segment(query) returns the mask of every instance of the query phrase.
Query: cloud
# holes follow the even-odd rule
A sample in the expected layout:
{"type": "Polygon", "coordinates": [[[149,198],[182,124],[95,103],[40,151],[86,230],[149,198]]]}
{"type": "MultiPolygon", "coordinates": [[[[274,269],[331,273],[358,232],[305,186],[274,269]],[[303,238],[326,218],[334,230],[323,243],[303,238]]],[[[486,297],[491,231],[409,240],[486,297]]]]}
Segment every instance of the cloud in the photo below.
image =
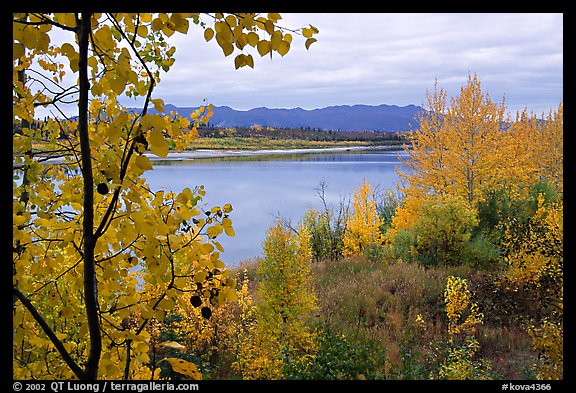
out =
{"type": "Polygon", "coordinates": [[[450,94],[456,94],[470,72],[476,72],[489,94],[496,99],[506,95],[509,109],[531,107],[536,113],[557,105],[562,99],[563,22],[561,14],[285,14],[282,24],[295,28],[311,24],[319,28],[318,40],[308,51],[303,48],[303,41],[296,36],[287,57],[261,58],[255,53],[255,69],[234,70],[232,58],[225,58],[214,42],[206,43],[190,36],[177,38],[177,62],[158,90],[168,97],[166,101],[181,105],[207,98],[216,105],[228,105],[242,110],[259,106],[316,108],[331,105],[364,103],[373,105],[384,103],[402,105],[423,103],[427,89],[433,88],[435,77],[450,94]]]}
{"type": "Polygon", "coordinates": [[[421,105],[425,101],[426,91],[433,89],[435,79],[451,95],[456,95],[470,73],[477,73],[484,88],[498,102],[504,95],[510,112],[525,108],[538,113],[557,107],[563,97],[563,15],[544,13],[461,14],[457,13],[434,14],[317,14],[306,14],[283,14],[280,25],[295,29],[311,24],[319,28],[318,41],[306,51],[303,38],[295,34],[290,51],[286,56],[261,57],[255,50],[247,50],[255,57],[255,69],[245,68],[235,70],[232,56],[225,57],[215,41],[205,43],[201,27],[192,24],[188,35],[174,34],[168,41],[176,46],[176,62],[169,73],[163,75],[154,95],[178,106],[194,106],[202,104],[204,99],[211,103],[245,110],[261,106],[280,108],[300,107],[310,109],[334,105],[371,104],[421,105]]]}

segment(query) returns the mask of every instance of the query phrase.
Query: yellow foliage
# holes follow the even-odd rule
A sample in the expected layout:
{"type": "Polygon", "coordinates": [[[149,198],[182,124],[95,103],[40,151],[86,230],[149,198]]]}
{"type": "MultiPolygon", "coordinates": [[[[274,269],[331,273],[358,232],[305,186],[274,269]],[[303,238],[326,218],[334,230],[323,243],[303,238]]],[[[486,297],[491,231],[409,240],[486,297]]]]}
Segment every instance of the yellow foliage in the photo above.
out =
{"type": "Polygon", "coordinates": [[[451,194],[463,197],[474,207],[485,198],[486,193],[494,189],[505,189],[514,197],[525,197],[530,186],[541,176],[562,189],[562,155],[563,105],[559,106],[558,111],[550,114],[544,122],[537,120],[535,115],[518,114],[515,122],[508,121],[504,103],[495,104],[483,90],[479,78],[475,75],[468,75],[467,84],[461,88],[460,94],[448,102],[446,92],[436,86],[433,93],[427,93],[427,110],[419,116],[419,127],[410,134],[410,145],[405,149],[409,157],[403,163],[407,169],[398,173],[409,188],[402,188],[408,197],[414,196],[451,194]],[[512,123],[507,130],[504,125],[512,123]]]}
{"type": "MultiPolygon", "coordinates": [[[[119,378],[152,378],[148,326],[177,309],[193,290],[214,308],[229,300],[236,300],[235,285],[219,256],[224,250],[216,238],[221,235],[234,236],[229,204],[211,209],[206,217],[199,205],[205,192],[202,186],[177,194],[151,191],[142,175],[153,167],[145,151],[164,158],[172,147],[183,150],[197,137],[197,127],[213,116],[213,105],[205,105],[188,119],[165,111],[164,101],[152,95],[162,72],[168,72],[173,65],[176,48],[165,40],[175,33],[188,34],[191,22],[204,27],[206,40],[214,37],[227,56],[237,51],[235,67],[255,66],[246,44],[256,47],[263,41],[270,42],[266,53],[287,54],[293,36],[275,23],[282,18],[277,14],[213,14],[204,21],[196,13],[13,13],[13,155],[16,180],[13,184],[13,240],[14,332],[13,353],[14,377],[26,379],[119,378]],[[76,99],[79,113],[69,119],[51,118],[35,126],[35,108],[42,107],[61,114],[60,104],[76,99]],[[136,114],[119,104],[119,97],[141,98],[146,105],[136,114]],[[51,39],[62,30],[71,35],[62,43],[51,39]],[[61,158],[62,164],[43,166],[42,159],[61,158]],[[67,69],[78,75],[65,79],[67,69]],[[53,81],[53,88],[46,89],[45,81],[53,81]],[[148,113],[151,104],[160,114],[148,113]],[[36,77],[26,75],[33,69],[36,77]]],[[[319,31],[311,26],[305,31],[310,37],[319,31]]]]}
{"type": "Polygon", "coordinates": [[[257,291],[260,301],[254,311],[255,323],[250,327],[248,340],[244,342],[239,363],[242,368],[243,379],[282,379],[282,367],[289,358],[306,359],[313,358],[315,350],[315,333],[308,328],[306,320],[317,307],[315,295],[310,274],[311,262],[310,234],[304,226],[298,227],[298,235],[277,222],[268,232],[264,245],[264,259],[258,264],[259,283],[257,291]]]}
{"type": "Polygon", "coordinates": [[[165,358],[163,360],[169,363],[173,371],[174,372],[190,379],[195,380],[201,380],[203,375],[198,371],[197,366],[193,363],[177,358],[165,358]]]}
{"type": "Polygon", "coordinates": [[[354,190],[353,210],[346,223],[346,230],[343,237],[343,256],[357,255],[361,255],[367,247],[374,245],[378,246],[382,245],[384,238],[379,229],[383,225],[383,221],[379,216],[376,210],[376,202],[374,198],[374,194],[369,183],[364,178],[364,182],[360,187],[359,191],[354,190]]]}
{"type": "Polygon", "coordinates": [[[544,356],[539,357],[539,362],[535,364],[538,371],[537,379],[546,379],[559,380],[563,379],[563,349],[564,345],[563,338],[563,324],[545,320],[537,327],[533,327],[529,329],[529,333],[532,339],[533,345],[536,351],[544,356]]]}
{"type": "Polygon", "coordinates": [[[476,303],[471,302],[471,295],[469,290],[467,281],[459,277],[451,276],[448,278],[444,293],[446,312],[449,321],[448,332],[451,336],[463,333],[472,333],[477,325],[482,324],[483,316],[479,311],[476,303]]]}
{"type": "Polygon", "coordinates": [[[479,311],[477,304],[472,302],[467,280],[453,276],[449,276],[447,282],[444,293],[446,312],[449,322],[448,326],[449,340],[446,345],[447,353],[441,364],[437,375],[431,375],[431,379],[435,378],[453,380],[482,380],[491,379],[490,375],[492,368],[490,363],[482,359],[475,359],[480,349],[480,345],[473,333],[477,325],[482,324],[483,316],[479,311]]]}
{"type": "Polygon", "coordinates": [[[518,239],[514,228],[508,227],[505,234],[505,245],[511,248],[511,252],[507,255],[508,269],[506,275],[513,283],[527,283],[531,282],[537,284],[543,274],[552,274],[562,280],[563,252],[563,209],[562,204],[553,204],[545,207],[543,196],[539,193],[536,213],[528,226],[526,238],[518,239]]]}
{"type": "Polygon", "coordinates": [[[522,232],[523,237],[518,238],[518,231],[511,227],[506,227],[505,244],[510,250],[506,258],[509,267],[501,274],[513,289],[519,286],[524,286],[534,291],[534,301],[539,302],[547,309],[551,310],[547,317],[531,326],[528,331],[532,338],[533,346],[539,355],[539,361],[536,365],[539,379],[563,379],[563,232],[563,202],[545,205],[543,196],[538,194],[537,209],[533,217],[522,232]]]}

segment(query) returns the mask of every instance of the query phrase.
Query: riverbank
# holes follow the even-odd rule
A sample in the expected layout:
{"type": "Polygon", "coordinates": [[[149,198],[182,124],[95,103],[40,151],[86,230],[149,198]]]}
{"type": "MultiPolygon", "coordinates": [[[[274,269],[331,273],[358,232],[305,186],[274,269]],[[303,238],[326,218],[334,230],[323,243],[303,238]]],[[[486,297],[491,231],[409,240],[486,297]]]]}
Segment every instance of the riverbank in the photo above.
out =
{"type": "Polygon", "coordinates": [[[225,150],[215,149],[200,149],[188,151],[170,151],[165,158],[159,157],[151,153],[144,154],[152,161],[194,160],[197,159],[223,158],[260,156],[275,155],[306,154],[331,153],[338,153],[375,150],[376,151],[402,151],[404,146],[398,145],[384,145],[382,146],[355,146],[337,147],[315,148],[279,149],[245,150],[235,149],[229,149],[225,150]]]}
{"type": "MultiPolygon", "coordinates": [[[[201,149],[181,151],[170,151],[166,157],[159,157],[149,152],[143,154],[152,161],[179,161],[207,159],[247,157],[270,156],[276,156],[296,154],[310,154],[333,153],[357,152],[366,151],[403,151],[404,145],[371,145],[369,146],[353,146],[333,147],[311,148],[277,149],[243,150],[245,149],[201,149]]],[[[38,153],[36,157],[41,159],[42,163],[49,164],[60,164],[65,162],[64,157],[48,158],[38,153]]],[[[13,163],[13,169],[22,169],[22,164],[13,163]]]]}

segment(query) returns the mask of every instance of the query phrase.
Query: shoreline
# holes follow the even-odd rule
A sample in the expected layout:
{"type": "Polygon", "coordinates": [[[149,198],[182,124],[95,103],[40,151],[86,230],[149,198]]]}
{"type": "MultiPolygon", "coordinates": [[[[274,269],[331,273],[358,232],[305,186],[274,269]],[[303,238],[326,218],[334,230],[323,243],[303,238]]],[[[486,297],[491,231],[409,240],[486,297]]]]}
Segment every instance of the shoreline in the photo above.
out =
{"type": "Polygon", "coordinates": [[[298,154],[327,153],[332,153],[345,152],[373,150],[380,151],[384,150],[391,151],[403,151],[403,145],[383,145],[381,146],[357,146],[337,147],[315,148],[276,149],[248,150],[230,150],[208,149],[201,149],[190,151],[179,151],[181,152],[170,151],[166,157],[162,158],[148,152],[144,154],[152,161],[172,161],[185,160],[206,159],[236,157],[243,157],[298,154]]]}
{"type": "MultiPolygon", "coordinates": [[[[159,157],[150,152],[143,153],[151,162],[172,161],[179,161],[209,159],[245,157],[276,156],[296,154],[304,154],[341,153],[373,150],[378,151],[404,151],[404,145],[378,145],[374,146],[354,146],[332,147],[308,148],[248,150],[242,149],[202,149],[187,151],[169,151],[167,157],[159,157]]],[[[65,162],[64,157],[48,158],[43,157],[42,164],[60,164],[65,162]]],[[[13,164],[13,169],[20,169],[22,164],[13,164]]]]}

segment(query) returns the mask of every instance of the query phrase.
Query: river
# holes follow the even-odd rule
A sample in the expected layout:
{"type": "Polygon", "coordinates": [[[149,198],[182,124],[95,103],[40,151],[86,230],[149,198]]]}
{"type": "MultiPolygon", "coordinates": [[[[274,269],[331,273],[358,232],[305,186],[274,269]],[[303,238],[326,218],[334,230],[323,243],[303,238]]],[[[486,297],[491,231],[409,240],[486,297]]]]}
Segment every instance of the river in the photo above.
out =
{"type": "Polygon", "coordinates": [[[402,164],[398,157],[406,153],[395,151],[367,151],[335,152],[237,157],[225,157],[205,159],[154,161],[154,169],[144,174],[152,190],[160,190],[180,192],[183,188],[204,185],[207,194],[202,202],[208,208],[217,205],[232,204],[234,210],[230,215],[236,235],[232,239],[223,234],[218,238],[225,250],[220,258],[229,266],[234,266],[243,261],[262,254],[262,243],[268,230],[278,216],[296,225],[309,207],[319,209],[322,205],[317,192],[321,182],[326,183],[325,198],[329,205],[336,207],[344,197],[352,199],[353,192],[365,180],[381,191],[395,186],[399,180],[395,167],[402,164]]]}

